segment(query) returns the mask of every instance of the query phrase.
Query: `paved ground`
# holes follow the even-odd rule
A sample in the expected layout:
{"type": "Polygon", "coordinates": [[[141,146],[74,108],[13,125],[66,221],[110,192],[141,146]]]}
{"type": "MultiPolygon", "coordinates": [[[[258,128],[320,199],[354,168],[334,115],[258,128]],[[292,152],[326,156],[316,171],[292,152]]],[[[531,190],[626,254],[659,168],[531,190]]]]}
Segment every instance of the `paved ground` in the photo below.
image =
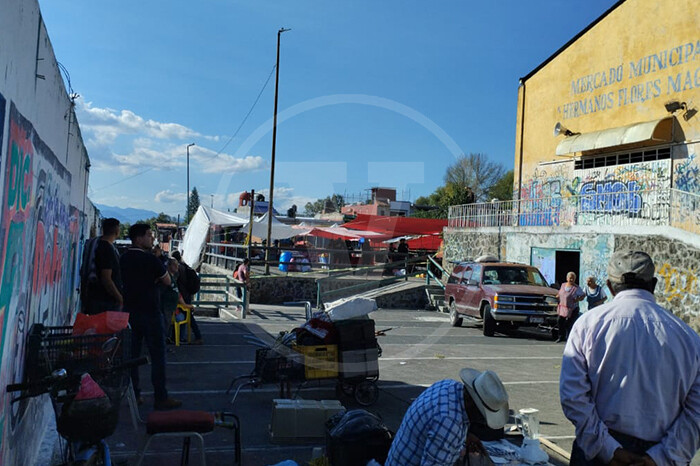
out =
{"type": "MultiPolygon", "coordinates": [[[[380,393],[378,402],[370,409],[380,415],[391,429],[396,430],[410,401],[433,382],[446,378],[458,378],[458,371],[464,367],[494,370],[500,375],[509,393],[511,409],[517,410],[528,406],[541,411],[541,431],[544,436],[569,452],[575,431],[561,411],[558,394],[558,382],[563,345],[553,343],[547,335],[534,332],[509,337],[498,335],[492,339],[482,336],[480,328],[466,325],[460,328],[450,328],[447,315],[432,312],[401,310],[382,310],[372,314],[377,329],[394,328],[379,340],[384,352],[380,362],[380,393]]],[[[241,419],[243,426],[243,465],[265,465],[291,458],[302,464],[309,460],[314,445],[277,445],[270,443],[268,428],[271,416],[272,399],[279,396],[277,386],[269,385],[255,391],[245,390],[240,393],[233,408],[225,391],[233,377],[249,373],[254,365],[254,348],[246,343],[242,335],[251,333],[267,340],[304,322],[303,308],[251,305],[253,311],[245,321],[223,322],[213,319],[200,323],[205,342],[204,346],[182,346],[169,356],[168,383],[172,396],[184,399],[184,408],[210,410],[233,410],[241,419]]],[[[128,464],[135,464],[135,454],[142,430],[137,435],[130,424],[128,414],[124,408],[119,431],[109,439],[115,460],[130,460],[128,464]]],[[[228,431],[218,431],[205,438],[208,465],[233,464],[233,443],[228,431]]],[[[179,441],[167,439],[155,442],[145,464],[152,465],[179,464],[179,441]]],[[[324,382],[302,390],[299,395],[306,399],[335,399],[334,383],[324,382]]],[[[146,415],[152,401],[151,392],[146,391],[146,403],[140,410],[146,415]]],[[[149,389],[149,368],[144,368],[145,391],[149,389]]],[[[353,400],[341,399],[347,408],[357,407],[353,400]]],[[[192,464],[199,464],[196,457],[192,454],[192,464]]]]}

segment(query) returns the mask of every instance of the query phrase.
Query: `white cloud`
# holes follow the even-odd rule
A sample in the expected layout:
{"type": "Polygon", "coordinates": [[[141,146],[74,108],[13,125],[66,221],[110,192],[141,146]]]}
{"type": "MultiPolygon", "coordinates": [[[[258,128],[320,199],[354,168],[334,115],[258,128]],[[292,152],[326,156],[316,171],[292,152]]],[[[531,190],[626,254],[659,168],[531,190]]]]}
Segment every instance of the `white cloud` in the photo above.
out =
{"type": "Polygon", "coordinates": [[[105,145],[113,143],[118,136],[127,134],[142,135],[157,139],[183,139],[202,138],[216,141],[220,138],[214,136],[207,136],[177,123],[166,123],[144,118],[129,110],[118,111],[113,109],[94,107],[92,102],[85,102],[80,98],[76,106],[81,128],[87,132],[96,144],[105,145]]]}
{"type": "MultiPolygon", "coordinates": [[[[276,200],[290,199],[293,195],[295,189],[291,187],[275,187],[274,192],[274,197],[273,202],[276,200]]],[[[261,193],[267,198],[269,194],[269,187],[256,192],[256,194],[261,193]]]]}
{"type": "Polygon", "coordinates": [[[170,190],[165,190],[158,192],[155,196],[155,201],[158,202],[166,203],[185,202],[187,198],[187,193],[177,193],[170,190]]]}
{"type": "MultiPolygon", "coordinates": [[[[285,215],[287,210],[293,205],[297,205],[297,211],[299,215],[304,211],[304,207],[307,203],[316,201],[316,198],[295,194],[295,189],[291,187],[275,187],[273,203],[275,208],[280,214],[285,215]]],[[[259,193],[264,195],[267,200],[270,188],[259,190],[259,193]]],[[[259,194],[257,190],[255,194],[259,194]]],[[[238,198],[236,194],[236,200],[238,198]]]]}
{"type": "Polygon", "coordinates": [[[248,172],[263,169],[267,167],[267,163],[261,156],[248,156],[241,158],[236,158],[227,154],[220,154],[205,148],[199,148],[194,154],[191,152],[191,163],[197,164],[200,170],[205,173],[227,173],[227,174],[248,172]]]}

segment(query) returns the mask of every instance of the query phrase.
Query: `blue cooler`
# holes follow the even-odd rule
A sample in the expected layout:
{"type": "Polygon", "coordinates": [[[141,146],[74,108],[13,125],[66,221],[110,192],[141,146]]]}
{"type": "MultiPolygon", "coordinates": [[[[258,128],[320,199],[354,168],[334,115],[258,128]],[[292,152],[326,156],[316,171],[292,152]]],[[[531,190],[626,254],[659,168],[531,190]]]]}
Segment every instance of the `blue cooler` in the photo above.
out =
{"type": "MultiPolygon", "coordinates": [[[[281,253],[280,258],[280,262],[291,262],[292,256],[292,252],[290,251],[285,251],[281,253]]],[[[289,264],[284,263],[280,263],[278,267],[280,271],[287,272],[289,267],[289,264]]]]}

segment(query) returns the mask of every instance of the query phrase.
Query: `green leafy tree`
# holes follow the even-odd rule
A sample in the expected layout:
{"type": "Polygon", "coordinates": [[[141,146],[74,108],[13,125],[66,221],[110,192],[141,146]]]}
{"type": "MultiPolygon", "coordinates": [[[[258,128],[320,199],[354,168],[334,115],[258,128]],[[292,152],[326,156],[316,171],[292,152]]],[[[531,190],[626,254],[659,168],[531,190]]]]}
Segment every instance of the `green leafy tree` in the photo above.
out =
{"type": "Polygon", "coordinates": [[[320,213],[327,212],[340,212],[340,210],[345,204],[343,196],[338,194],[333,194],[332,196],[328,196],[325,198],[320,198],[313,202],[307,202],[304,208],[305,209],[304,214],[307,216],[313,216],[320,213]]]}
{"type": "Polygon", "coordinates": [[[509,200],[513,200],[514,182],[514,174],[513,170],[510,170],[504,174],[491,188],[488,193],[488,199],[497,199],[502,201],[509,200]]]}
{"type": "Polygon", "coordinates": [[[455,183],[448,183],[447,185],[439,187],[430,196],[416,198],[415,205],[419,207],[415,209],[411,216],[421,218],[447,218],[450,205],[458,205],[467,203],[471,201],[469,192],[459,185],[455,183]],[[433,207],[431,210],[425,207],[433,207]]]}
{"type": "Polygon", "coordinates": [[[128,232],[131,225],[129,222],[120,223],[120,226],[119,239],[127,239],[128,237],[128,232]]]}
{"type": "Polygon", "coordinates": [[[198,192],[196,187],[194,187],[191,192],[189,202],[187,209],[186,222],[189,223],[189,221],[194,215],[197,211],[200,205],[200,201],[198,192]]]}

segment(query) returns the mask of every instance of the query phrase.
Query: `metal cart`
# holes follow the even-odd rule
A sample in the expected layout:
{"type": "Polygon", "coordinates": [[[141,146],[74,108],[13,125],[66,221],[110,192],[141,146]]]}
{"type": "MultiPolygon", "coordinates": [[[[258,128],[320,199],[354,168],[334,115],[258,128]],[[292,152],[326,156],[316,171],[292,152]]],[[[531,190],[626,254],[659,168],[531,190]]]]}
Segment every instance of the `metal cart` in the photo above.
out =
{"type": "Polygon", "coordinates": [[[229,386],[227,394],[236,387],[233,403],[241,389],[246,386],[258,387],[267,383],[276,383],[280,385],[280,398],[291,398],[291,387],[294,382],[299,384],[295,393],[308,386],[310,382],[336,380],[336,393],[352,397],[362,406],[370,406],[376,402],[379,392],[377,381],[379,377],[378,360],[382,350],[376,342],[374,346],[339,351],[339,345],[290,346],[294,335],[282,334],[271,346],[256,337],[248,336],[249,343],[259,347],[256,351],[255,366],[251,373],[234,378],[229,386]]]}

